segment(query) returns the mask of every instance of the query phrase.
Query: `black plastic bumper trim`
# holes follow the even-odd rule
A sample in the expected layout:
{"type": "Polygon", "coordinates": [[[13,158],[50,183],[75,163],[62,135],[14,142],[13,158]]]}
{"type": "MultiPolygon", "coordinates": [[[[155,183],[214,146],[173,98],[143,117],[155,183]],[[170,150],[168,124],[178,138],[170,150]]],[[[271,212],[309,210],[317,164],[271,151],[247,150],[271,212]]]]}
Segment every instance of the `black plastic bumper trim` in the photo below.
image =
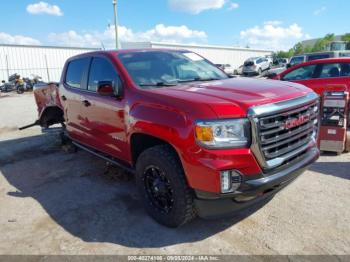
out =
{"type": "Polygon", "coordinates": [[[287,168],[270,175],[262,174],[259,179],[248,180],[244,181],[237,192],[230,194],[217,194],[195,190],[196,196],[195,202],[198,214],[200,217],[207,218],[217,217],[232,213],[257,203],[275,194],[293,181],[306,170],[308,166],[315,162],[319,156],[319,150],[315,148],[309,151],[303,159],[287,168]],[[243,201],[241,200],[247,199],[247,201],[243,201]]]}

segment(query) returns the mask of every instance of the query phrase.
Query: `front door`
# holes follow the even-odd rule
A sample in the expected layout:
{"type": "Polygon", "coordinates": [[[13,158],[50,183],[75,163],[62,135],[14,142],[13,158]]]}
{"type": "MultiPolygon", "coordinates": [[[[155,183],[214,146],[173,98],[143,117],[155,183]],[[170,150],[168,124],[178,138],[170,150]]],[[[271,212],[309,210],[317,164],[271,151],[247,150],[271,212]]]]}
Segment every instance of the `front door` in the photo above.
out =
{"type": "Polygon", "coordinates": [[[83,101],[84,101],[81,112],[84,122],[85,128],[89,129],[84,140],[88,141],[91,146],[103,152],[122,160],[129,161],[129,159],[125,159],[127,155],[128,146],[126,134],[125,115],[124,106],[125,108],[125,102],[124,98],[108,97],[99,95],[97,92],[98,83],[101,81],[112,81],[114,87],[121,86],[121,81],[116,68],[109,60],[107,57],[100,56],[102,57],[93,57],[89,71],[87,91],[83,93],[83,101]]]}

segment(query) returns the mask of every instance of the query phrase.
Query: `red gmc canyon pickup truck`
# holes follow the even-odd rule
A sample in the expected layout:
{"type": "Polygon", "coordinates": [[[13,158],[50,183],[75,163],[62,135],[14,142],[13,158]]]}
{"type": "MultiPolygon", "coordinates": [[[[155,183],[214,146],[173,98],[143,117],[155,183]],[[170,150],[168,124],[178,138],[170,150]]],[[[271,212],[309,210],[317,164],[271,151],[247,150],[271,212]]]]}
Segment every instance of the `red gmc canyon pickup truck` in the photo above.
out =
{"type": "Polygon", "coordinates": [[[230,78],[213,64],[197,54],[183,50],[153,50],[130,50],[93,52],[73,57],[66,62],[59,87],[52,85],[37,87],[35,92],[39,113],[38,124],[46,127],[61,122],[66,135],[73,144],[130,171],[135,173],[136,181],[147,211],[157,222],[170,227],[178,227],[198,216],[207,218],[221,216],[270,198],[299,175],[319,157],[317,145],[319,98],[313,91],[299,84],[269,80],[237,79],[230,78]]]}

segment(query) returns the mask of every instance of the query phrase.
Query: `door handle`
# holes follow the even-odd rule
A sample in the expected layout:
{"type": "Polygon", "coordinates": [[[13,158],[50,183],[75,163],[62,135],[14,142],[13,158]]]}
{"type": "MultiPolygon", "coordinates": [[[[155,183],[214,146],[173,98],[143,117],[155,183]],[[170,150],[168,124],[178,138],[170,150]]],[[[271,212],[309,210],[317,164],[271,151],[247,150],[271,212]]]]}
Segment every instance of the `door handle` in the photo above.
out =
{"type": "Polygon", "coordinates": [[[61,98],[64,102],[65,101],[68,99],[63,95],[62,94],[61,98]]]}
{"type": "Polygon", "coordinates": [[[88,100],[85,100],[81,102],[83,103],[85,107],[87,107],[91,106],[91,104],[88,100]]]}

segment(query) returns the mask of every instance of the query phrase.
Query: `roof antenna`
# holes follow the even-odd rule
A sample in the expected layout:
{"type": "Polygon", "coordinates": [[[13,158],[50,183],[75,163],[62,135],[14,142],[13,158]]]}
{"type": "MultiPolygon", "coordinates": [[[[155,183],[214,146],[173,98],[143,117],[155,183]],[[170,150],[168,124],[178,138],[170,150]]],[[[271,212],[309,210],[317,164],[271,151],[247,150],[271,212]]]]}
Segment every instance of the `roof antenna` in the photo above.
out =
{"type": "Polygon", "coordinates": [[[101,46],[103,51],[107,50],[105,48],[105,46],[101,40],[101,46]]]}

